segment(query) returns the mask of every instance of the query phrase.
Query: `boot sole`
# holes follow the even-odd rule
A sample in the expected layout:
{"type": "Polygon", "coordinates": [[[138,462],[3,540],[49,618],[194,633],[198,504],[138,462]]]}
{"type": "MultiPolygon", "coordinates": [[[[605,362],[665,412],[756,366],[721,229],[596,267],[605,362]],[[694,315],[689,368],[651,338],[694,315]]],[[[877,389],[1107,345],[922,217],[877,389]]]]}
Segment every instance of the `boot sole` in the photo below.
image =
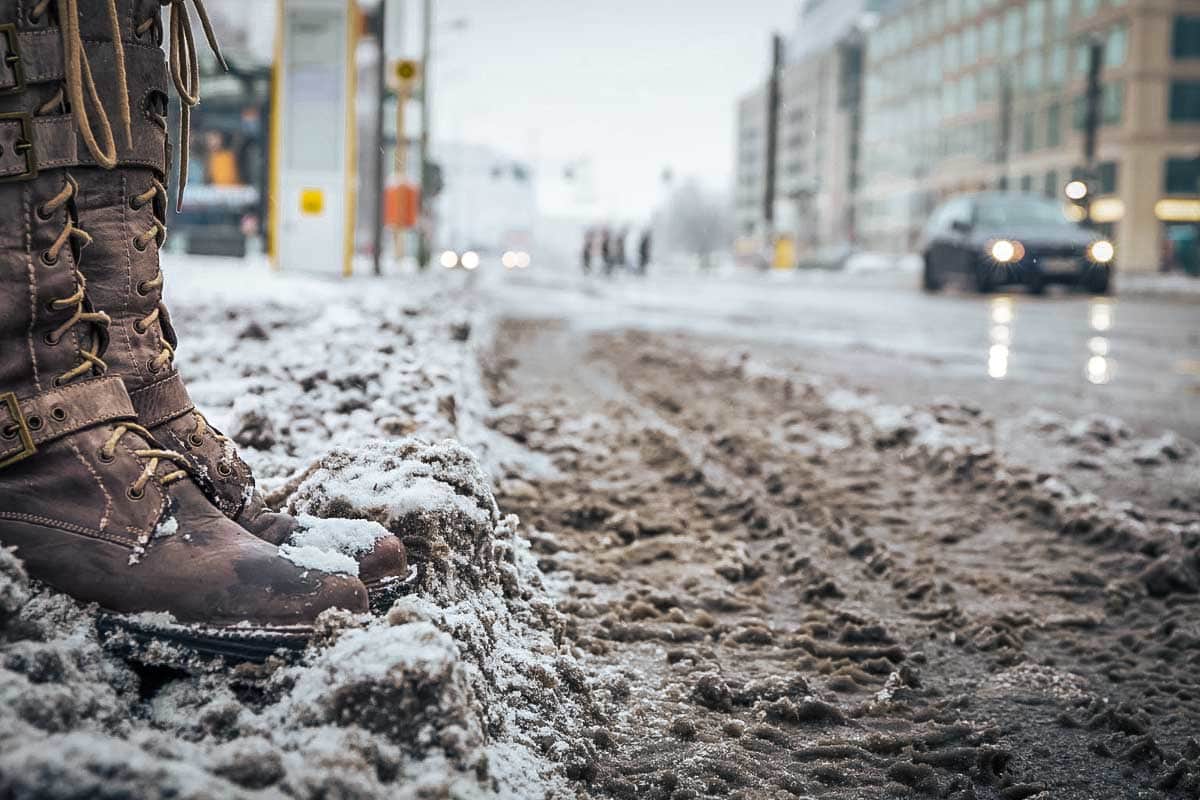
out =
{"type": "Polygon", "coordinates": [[[371,611],[376,614],[383,614],[387,612],[396,599],[409,593],[415,584],[418,573],[416,565],[411,565],[407,575],[402,577],[396,576],[378,579],[374,581],[364,583],[367,589],[371,611]]]}
{"type": "Polygon", "coordinates": [[[314,631],[310,626],[246,627],[227,627],[198,624],[150,623],[131,617],[103,612],[97,617],[97,630],[104,645],[140,662],[186,669],[193,666],[196,657],[205,660],[219,660],[231,663],[262,663],[272,656],[289,657],[304,651],[314,631]]]}

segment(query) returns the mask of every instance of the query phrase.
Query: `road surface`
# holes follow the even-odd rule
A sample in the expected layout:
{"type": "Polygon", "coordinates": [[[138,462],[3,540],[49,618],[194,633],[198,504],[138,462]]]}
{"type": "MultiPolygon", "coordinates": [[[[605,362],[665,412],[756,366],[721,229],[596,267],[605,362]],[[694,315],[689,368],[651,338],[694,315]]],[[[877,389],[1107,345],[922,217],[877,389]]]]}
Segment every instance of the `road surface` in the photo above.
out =
{"type": "Polygon", "coordinates": [[[1119,417],[1140,434],[1171,429],[1192,440],[1200,440],[1200,297],[1170,299],[1129,296],[1102,298],[1056,293],[1038,298],[1019,293],[985,296],[952,291],[931,297],[916,290],[916,275],[743,275],[705,278],[680,275],[635,279],[581,281],[534,268],[524,273],[495,273],[486,280],[505,312],[515,316],[565,319],[580,330],[614,330],[632,326],[658,331],[669,330],[745,347],[752,355],[783,361],[848,382],[894,403],[922,403],[946,396],[972,401],[1000,420],[1040,408],[1073,418],[1092,413],[1119,417]]]}

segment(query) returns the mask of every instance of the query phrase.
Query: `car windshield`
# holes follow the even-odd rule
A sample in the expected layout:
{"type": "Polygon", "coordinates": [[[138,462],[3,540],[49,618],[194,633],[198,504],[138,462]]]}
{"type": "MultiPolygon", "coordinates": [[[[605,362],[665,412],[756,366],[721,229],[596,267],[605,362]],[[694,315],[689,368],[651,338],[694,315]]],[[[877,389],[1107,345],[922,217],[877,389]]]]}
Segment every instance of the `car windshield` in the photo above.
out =
{"type": "Polygon", "coordinates": [[[977,202],[977,219],[980,224],[986,226],[1039,225],[1048,225],[1061,224],[1068,221],[1063,209],[1058,203],[1042,198],[1016,196],[1018,197],[1002,197],[980,198],[977,202]]]}

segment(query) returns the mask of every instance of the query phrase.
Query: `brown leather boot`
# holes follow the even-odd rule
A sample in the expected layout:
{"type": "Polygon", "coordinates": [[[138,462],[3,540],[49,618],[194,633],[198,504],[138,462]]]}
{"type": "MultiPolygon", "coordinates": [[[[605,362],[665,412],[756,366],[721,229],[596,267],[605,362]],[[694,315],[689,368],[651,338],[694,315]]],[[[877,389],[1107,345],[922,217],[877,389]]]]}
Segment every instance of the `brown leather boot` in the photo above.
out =
{"type": "MultiPolygon", "coordinates": [[[[275,546],[249,534],[214,507],[190,476],[188,459],[160,446],[140,423],[121,378],[107,373],[108,315],[96,310],[79,267],[81,249],[91,238],[80,224],[77,207],[81,189],[75,173],[88,174],[99,163],[148,165],[157,175],[166,170],[165,131],[139,112],[133,146],[116,144],[103,108],[83,99],[104,68],[112,70],[113,59],[91,43],[85,52],[79,28],[60,24],[55,9],[74,8],[76,0],[0,0],[0,93],[0,192],[0,433],[0,544],[14,548],[31,576],[82,601],[97,604],[126,632],[171,638],[199,651],[239,658],[261,658],[278,648],[303,645],[318,614],[333,607],[359,612],[367,608],[366,590],[356,578],[325,573],[287,561],[275,546]],[[164,612],[170,616],[133,617],[143,612],[164,612]],[[64,98],[71,98],[72,113],[65,113],[64,98]]],[[[151,73],[162,52],[152,47],[127,48],[129,74],[151,73]]],[[[146,94],[166,92],[161,84],[146,94]]]]}
{"type": "MultiPolygon", "coordinates": [[[[167,201],[165,164],[123,163],[110,170],[94,168],[74,172],[80,184],[79,214],[93,239],[83,269],[92,300],[112,317],[111,344],[106,357],[111,373],[124,379],[139,419],[162,445],[181,454],[190,462],[195,482],[222,512],[255,535],[275,545],[285,544],[298,528],[295,518],[269,510],[256,486],[252,471],[239,455],[233,442],[210,424],[193,403],[173,362],[177,338],[162,298],[163,281],[158,252],[166,237],[165,219],[167,201]]],[[[153,127],[158,138],[166,131],[166,93],[168,82],[187,88],[181,100],[185,112],[200,94],[185,72],[171,76],[161,51],[134,59],[135,48],[160,47],[163,37],[159,0],[123,0],[131,12],[123,17],[128,97],[146,99],[135,109],[138,127],[153,127]]],[[[396,536],[384,535],[353,554],[359,565],[359,575],[377,606],[388,606],[397,588],[409,574],[403,546],[396,536]]],[[[82,0],[81,9],[96,7],[96,13],[84,15],[84,36],[90,41],[112,40],[112,33],[101,12],[103,2],[82,0]]],[[[103,97],[117,96],[122,88],[114,71],[94,70],[103,97]]],[[[187,15],[172,7],[171,26],[188,26],[187,15]]],[[[188,51],[181,63],[194,63],[195,53],[188,51]]],[[[193,37],[185,34],[178,41],[188,43],[193,37]]]]}

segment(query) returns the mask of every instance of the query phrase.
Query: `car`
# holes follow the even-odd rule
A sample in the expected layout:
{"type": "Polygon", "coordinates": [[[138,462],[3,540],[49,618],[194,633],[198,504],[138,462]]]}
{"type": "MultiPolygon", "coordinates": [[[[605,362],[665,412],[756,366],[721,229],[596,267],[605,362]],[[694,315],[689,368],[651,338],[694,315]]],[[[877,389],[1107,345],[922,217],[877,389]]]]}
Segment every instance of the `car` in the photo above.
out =
{"type": "Polygon", "coordinates": [[[983,294],[1006,285],[1022,284],[1039,294],[1050,284],[1067,284],[1099,295],[1110,292],[1115,254],[1114,245],[1097,232],[1069,219],[1064,205],[1036,194],[997,191],[966,194],[951,198],[934,211],[924,231],[920,250],[923,261],[923,288],[931,293],[940,290],[951,276],[964,277],[973,288],[983,294]]]}

